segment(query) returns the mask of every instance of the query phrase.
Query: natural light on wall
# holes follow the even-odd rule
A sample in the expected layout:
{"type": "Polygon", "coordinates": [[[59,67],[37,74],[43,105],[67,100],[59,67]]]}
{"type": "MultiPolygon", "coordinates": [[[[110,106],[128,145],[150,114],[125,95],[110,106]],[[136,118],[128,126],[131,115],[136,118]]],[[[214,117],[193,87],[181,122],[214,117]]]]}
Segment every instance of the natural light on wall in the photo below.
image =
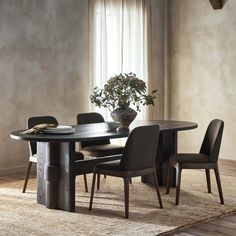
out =
{"type": "MultiPolygon", "coordinates": [[[[148,30],[149,24],[149,0],[89,0],[90,18],[90,59],[91,71],[90,75],[91,81],[91,91],[96,86],[102,88],[108,79],[116,74],[134,72],[138,78],[144,80],[148,84],[150,67],[151,63],[149,60],[150,56],[149,49],[150,44],[148,35],[150,31],[148,30]]],[[[105,120],[111,120],[110,111],[105,109],[99,109],[91,105],[91,110],[100,112],[104,116],[105,120]]],[[[138,112],[136,119],[148,119],[148,115],[147,108],[143,107],[141,112],[138,112]]]]}

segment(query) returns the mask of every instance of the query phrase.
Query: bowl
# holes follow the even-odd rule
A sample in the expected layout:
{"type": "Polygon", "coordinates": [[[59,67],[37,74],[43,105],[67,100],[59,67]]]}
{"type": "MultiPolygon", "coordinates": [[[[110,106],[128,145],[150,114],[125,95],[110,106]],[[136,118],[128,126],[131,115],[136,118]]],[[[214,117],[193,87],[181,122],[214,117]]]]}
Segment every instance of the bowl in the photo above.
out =
{"type": "Polygon", "coordinates": [[[111,130],[109,131],[115,130],[119,127],[120,123],[116,122],[105,122],[105,126],[107,130],[111,130]]]}

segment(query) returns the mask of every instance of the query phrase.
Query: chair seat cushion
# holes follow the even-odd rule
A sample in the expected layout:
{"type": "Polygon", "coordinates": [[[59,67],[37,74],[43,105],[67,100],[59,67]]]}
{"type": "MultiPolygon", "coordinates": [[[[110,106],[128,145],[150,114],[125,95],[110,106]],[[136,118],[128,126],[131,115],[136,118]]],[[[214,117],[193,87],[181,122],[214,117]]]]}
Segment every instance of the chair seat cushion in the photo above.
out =
{"type": "Polygon", "coordinates": [[[37,162],[37,157],[38,159],[37,154],[33,154],[35,155],[30,156],[29,161],[32,162],[38,163],[37,162]]]}
{"type": "Polygon", "coordinates": [[[117,171],[121,171],[120,164],[120,160],[115,160],[117,161],[113,161],[101,163],[96,165],[96,169],[103,170],[117,171]]]}
{"type": "Polygon", "coordinates": [[[83,154],[88,156],[97,157],[107,156],[121,154],[123,153],[124,147],[119,145],[111,144],[100,144],[102,145],[97,145],[87,146],[79,150],[83,153],[83,154]]]}
{"type": "Polygon", "coordinates": [[[175,154],[170,157],[170,162],[187,163],[208,163],[209,161],[209,157],[206,155],[199,153],[190,154],[186,153],[177,153],[179,154],[175,154]]]}

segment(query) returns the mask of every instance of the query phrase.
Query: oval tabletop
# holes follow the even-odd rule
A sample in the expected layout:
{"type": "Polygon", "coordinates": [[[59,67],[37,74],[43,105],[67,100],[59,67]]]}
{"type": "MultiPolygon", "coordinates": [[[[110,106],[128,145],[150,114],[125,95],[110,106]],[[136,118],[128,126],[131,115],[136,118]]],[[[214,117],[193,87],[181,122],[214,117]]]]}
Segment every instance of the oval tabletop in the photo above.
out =
{"type": "MultiPolygon", "coordinates": [[[[44,133],[34,134],[23,134],[22,132],[26,130],[15,131],[10,134],[10,137],[17,140],[29,141],[38,142],[75,142],[91,140],[95,140],[107,138],[111,139],[112,138],[120,138],[129,136],[129,131],[125,132],[119,132],[115,130],[106,130],[104,123],[97,123],[95,124],[76,125],[72,127],[75,128],[75,133],[71,134],[48,134],[44,133]]],[[[161,132],[170,131],[175,132],[183,130],[187,130],[197,128],[197,124],[193,122],[182,121],[162,120],[148,121],[134,121],[130,127],[130,131],[136,127],[146,125],[159,125],[161,132]]]]}

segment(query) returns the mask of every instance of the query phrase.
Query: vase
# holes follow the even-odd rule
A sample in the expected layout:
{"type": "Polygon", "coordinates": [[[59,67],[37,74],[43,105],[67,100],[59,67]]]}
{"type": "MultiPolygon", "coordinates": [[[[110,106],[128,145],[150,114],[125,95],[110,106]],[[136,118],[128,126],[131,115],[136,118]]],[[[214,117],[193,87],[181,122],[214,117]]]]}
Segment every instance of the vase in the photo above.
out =
{"type": "Polygon", "coordinates": [[[133,120],[134,120],[137,114],[137,112],[131,108],[127,106],[122,106],[118,108],[111,112],[111,116],[112,118],[115,122],[119,122],[120,124],[117,130],[120,132],[124,131],[128,131],[129,130],[129,126],[133,120]]]}

